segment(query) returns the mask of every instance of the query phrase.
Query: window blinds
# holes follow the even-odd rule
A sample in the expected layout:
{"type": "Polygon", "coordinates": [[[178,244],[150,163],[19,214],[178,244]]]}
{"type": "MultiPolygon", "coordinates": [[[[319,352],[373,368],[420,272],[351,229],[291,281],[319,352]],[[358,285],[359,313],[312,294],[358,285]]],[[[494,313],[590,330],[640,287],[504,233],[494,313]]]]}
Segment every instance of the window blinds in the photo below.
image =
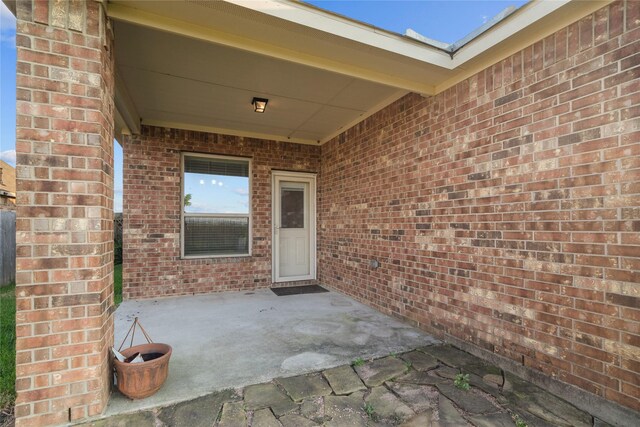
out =
{"type": "Polygon", "coordinates": [[[249,177],[249,161],[230,159],[223,159],[200,157],[185,156],[184,162],[185,172],[188,173],[194,173],[228,176],[249,177]]]}

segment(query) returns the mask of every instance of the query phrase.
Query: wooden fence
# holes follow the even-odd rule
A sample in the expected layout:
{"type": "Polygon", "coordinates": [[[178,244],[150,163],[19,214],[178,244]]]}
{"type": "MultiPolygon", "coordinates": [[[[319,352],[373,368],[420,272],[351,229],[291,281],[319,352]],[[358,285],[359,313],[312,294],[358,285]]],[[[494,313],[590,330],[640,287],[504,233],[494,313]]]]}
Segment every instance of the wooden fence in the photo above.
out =
{"type": "MultiPolygon", "coordinates": [[[[15,281],[16,267],[16,214],[12,211],[0,211],[0,286],[6,285],[15,281]]],[[[122,262],[122,213],[117,213],[114,219],[115,261],[116,265],[122,262]]]]}
{"type": "Polygon", "coordinates": [[[122,240],[123,218],[122,213],[115,213],[114,216],[114,260],[115,264],[122,264],[122,240]]]}
{"type": "Polygon", "coordinates": [[[0,287],[15,281],[16,267],[16,214],[12,211],[0,211],[0,287]]]}

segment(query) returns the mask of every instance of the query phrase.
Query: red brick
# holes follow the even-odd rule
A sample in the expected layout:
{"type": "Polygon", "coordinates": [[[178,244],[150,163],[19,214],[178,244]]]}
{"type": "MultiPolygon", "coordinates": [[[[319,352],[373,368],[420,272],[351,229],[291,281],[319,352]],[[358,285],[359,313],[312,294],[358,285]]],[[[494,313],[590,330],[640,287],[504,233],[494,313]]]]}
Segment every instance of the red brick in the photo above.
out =
{"type": "Polygon", "coordinates": [[[124,149],[127,153],[124,166],[124,188],[138,187],[141,191],[137,194],[125,191],[123,203],[130,208],[129,212],[153,210],[158,220],[145,225],[148,234],[172,236],[164,242],[153,239],[137,239],[134,231],[145,218],[132,216],[125,210],[125,223],[131,226],[123,230],[123,241],[128,249],[124,254],[125,259],[123,273],[125,286],[124,291],[125,298],[155,297],[161,295],[180,295],[227,290],[243,290],[271,286],[271,235],[270,231],[271,213],[271,169],[292,169],[293,164],[298,171],[318,171],[320,163],[320,147],[285,144],[264,140],[249,144],[241,144],[242,138],[194,132],[145,127],[141,136],[125,138],[124,149]],[[179,222],[173,220],[180,213],[180,151],[251,157],[254,175],[252,197],[254,253],[251,257],[237,258],[223,258],[212,260],[180,259],[179,222]],[[157,198],[158,190],[155,186],[158,176],[162,176],[162,198],[157,198]],[[149,265],[173,265],[168,269],[143,269],[149,265]],[[162,251],[154,250],[159,244],[163,247],[162,251]],[[138,261],[137,265],[127,261],[134,259],[138,261]],[[138,174],[137,170],[144,170],[144,175],[138,174]],[[149,197],[139,197],[145,193],[149,197]]]}
{"type": "MultiPolygon", "coordinates": [[[[102,186],[112,167],[112,131],[109,125],[113,108],[113,57],[109,55],[111,39],[96,38],[98,43],[92,51],[66,28],[54,28],[43,25],[53,14],[48,8],[67,7],[65,2],[36,1],[33,14],[19,13],[16,38],[21,47],[17,52],[20,74],[17,80],[18,112],[16,145],[18,169],[23,171],[23,178],[19,180],[18,222],[22,228],[17,237],[19,258],[16,288],[18,294],[33,294],[29,300],[20,298],[17,302],[17,348],[30,351],[18,351],[16,371],[18,388],[17,425],[46,425],[63,424],[69,422],[69,407],[78,405],[74,413],[100,412],[106,404],[109,390],[108,354],[102,349],[110,347],[113,336],[100,328],[112,325],[110,301],[103,300],[111,294],[101,291],[112,287],[112,275],[107,273],[112,258],[108,232],[111,222],[111,189],[100,192],[101,196],[69,194],[69,190],[78,188],[58,179],[67,178],[97,181],[102,186]],[[70,219],[88,206],[105,208],[90,211],[97,222],[100,217],[107,225],[99,245],[71,244],[76,241],[87,242],[92,234],[85,223],[80,227],[70,219]],[[50,360],[53,349],[72,344],[82,345],[87,340],[94,346],[81,358],[86,362],[76,371],[67,371],[73,367],[70,357],[50,360]],[[86,61],[87,55],[96,60],[93,76],[65,71],[76,60],[86,61]],[[74,259],[88,254],[101,261],[92,266],[93,271],[79,269],[74,259]],[[101,394],[87,398],[86,392],[70,386],[69,382],[90,384],[101,394]],[[78,168],[96,162],[100,163],[101,173],[77,174],[78,168]],[[70,96],[79,86],[71,80],[98,85],[82,91],[83,97],[70,96]],[[71,311],[77,313],[78,304],[90,320],[68,320],[71,311]],[[41,218],[45,218],[56,227],[54,232],[36,227],[41,218]],[[73,281],[72,291],[83,290],[83,281],[91,291],[69,295],[69,281],[73,281]],[[20,402],[31,402],[33,410],[25,411],[20,402]],[[81,148],[88,141],[98,148],[81,148]],[[70,174],[64,174],[65,168],[73,168],[70,174]],[[81,60],[68,55],[82,55],[81,60]],[[32,322],[34,336],[28,329],[32,322]],[[91,364],[100,366],[98,373],[91,364]],[[90,156],[89,162],[84,162],[84,156],[90,156]],[[80,111],[91,107],[90,113],[80,111]]],[[[87,9],[87,16],[96,14],[101,6],[95,2],[74,2],[74,10],[87,9]]],[[[88,28],[89,32],[97,34],[97,28],[88,28]]],[[[31,6],[22,1],[19,7],[31,6]]],[[[94,19],[93,26],[102,25],[94,19]]]]}
{"type": "MultiPolygon", "coordinates": [[[[526,354],[529,367],[559,374],[560,378],[601,395],[620,384],[604,375],[603,363],[615,363],[621,353],[603,351],[603,340],[620,341],[627,325],[606,321],[622,315],[622,310],[632,311],[631,316],[640,317],[635,300],[610,294],[607,301],[603,290],[571,285],[575,280],[599,278],[608,281],[640,282],[637,260],[639,240],[628,239],[634,235],[634,218],[621,218],[637,205],[637,127],[617,125],[622,119],[629,123],[637,117],[637,42],[623,24],[625,3],[617,2],[511,57],[511,64],[519,63],[527,71],[523,80],[507,76],[503,62],[501,78],[494,78],[494,66],[469,80],[482,82],[485,104],[468,110],[444,93],[431,98],[405,97],[322,147],[319,213],[325,226],[320,234],[320,281],[386,312],[398,313],[398,304],[431,327],[470,341],[491,335],[482,324],[465,328],[455,326],[461,317],[472,326],[486,309],[483,304],[473,305],[468,312],[461,309],[461,289],[476,290],[502,286],[539,320],[527,319],[521,326],[502,318],[502,329],[514,334],[556,331],[572,343],[566,347],[577,349],[568,373],[564,364],[536,359],[529,349],[502,337],[505,348],[500,352],[516,359],[526,354]],[[407,194],[402,169],[419,163],[419,180],[425,189],[421,196],[411,197],[402,204],[426,204],[430,208],[429,231],[420,233],[420,244],[414,244],[415,229],[408,229],[401,241],[383,243],[364,226],[368,219],[356,212],[331,211],[329,207],[356,204],[387,206],[393,194],[407,194]],[[345,268],[353,252],[364,258],[418,255],[424,246],[430,246],[429,256],[421,256],[418,269],[429,272],[429,285],[434,295],[446,295],[450,302],[426,301],[416,310],[413,297],[400,304],[389,292],[390,280],[402,280],[408,289],[421,289],[422,281],[405,268],[374,272],[366,267],[345,268]],[[498,123],[490,142],[460,148],[454,139],[483,129],[469,123],[469,112],[479,124],[498,123]],[[526,273],[562,273],[571,283],[556,284],[552,277],[517,279],[500,270],[492,271],[484,264],[506,265],[511,263],[526,273]],[[417,142],[403,136],[425,127],[437,132],[422,149],[430,153],[416,161],[417,142]],[[446,274],[457,269],[450,261],[471,253],[478,269],[468,277],[446,274]],[[389,148],[369,136],[380,132],[390,141],[395,141],[394,171],[378,160],[389,148]],[[489,228],[502,231],[502,236],[479,238],[472,234],[489,228]],[[490,172],[490,179],[474,180],[475,187],[458,187],[469,179],[490,172]],[[509,78],[511,91],[490,92],[509,78]],[[365,170],[350,167],[354,157],[367,165],[365,170]],[[531,135],[535,136],[525,145],[516,141],[531,135]],[[468,229],[449,227],[453,224],[469,224],[468,229]],[[504,192],[507,186],[518,188],[516,193],[504,192]],[[423,112],[421,118],[410,115],[414,110],[423,112]],[[448,198],[463,191],[465,198],[448,198]],[[402,119],[403,130],[392,127],[402,119]],[[544,60],[547,68],[535,75],[544,60]],[[475,167],[493,161],[492,167],[475,167]],[[429,319],[436,309],[439,319],[429,319]],[[506,130],[501,126],[512,123],[516,125],[506,130]],[[532,115],[531,125],[524,117],[532,115]]],[[[372,218],[384,218],[391,228],[404,227],[398,218],[368,211],[372,218]]],[[[624,336],[629,346],[639,334],[630,332],[624,336]]],[[[540,334],[535,340],[553,342],[557,339],[540,334]]],[[[495,302],[503,300],[501,293],[493,289],[495,302]]],[[[452,93],[464,92],[468,86],[460,85],[452,93]]],[[[638,405],[637,396],[624,401],[638,405]]]]}

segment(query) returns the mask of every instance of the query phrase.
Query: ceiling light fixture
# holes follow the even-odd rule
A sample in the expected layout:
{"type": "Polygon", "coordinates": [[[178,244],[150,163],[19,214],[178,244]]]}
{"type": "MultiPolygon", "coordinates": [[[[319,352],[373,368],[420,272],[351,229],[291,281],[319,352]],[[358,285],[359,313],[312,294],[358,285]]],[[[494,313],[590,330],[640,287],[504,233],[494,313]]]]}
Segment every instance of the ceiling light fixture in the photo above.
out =
{"type": "Polygon", "coordinates": [[[254,107],[254,111],[257,113],[264,113],[266,109],[267,104],[269,100],[264,98],[260,98],[254,97],[251,103],[254,107]]]}

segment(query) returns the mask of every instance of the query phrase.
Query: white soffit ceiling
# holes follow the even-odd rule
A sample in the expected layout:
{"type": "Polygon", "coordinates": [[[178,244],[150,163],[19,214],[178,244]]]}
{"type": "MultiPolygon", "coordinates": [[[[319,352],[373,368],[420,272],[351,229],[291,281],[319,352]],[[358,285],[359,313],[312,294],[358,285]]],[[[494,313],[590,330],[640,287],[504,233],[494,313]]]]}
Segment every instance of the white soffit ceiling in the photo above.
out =
{"type": "Polygon", "coordinates": [[[403,90],[258,54],[122,22],[115,22],[117,80],[120,90],[126,92],[143,124],[207,130],[295,142],[316,144],[344,130],[345,126],[369,114],[372,106],[380,108],[405,94],[403,90]],[[265,114],[254,113],[250,102],[254,96],[270,99],[265,114]]]}
{"type": "Polygon", "coordinates": [[[534,0],[468,43],[453,55],[437,47],[345,18],[295,1],[275,0],[161,0],[109,0],[108,13],[114,22],[116,61],[116,84],[117,130],[138,132],[140,123],[305,143],[323,143],[410,91],[427,95],[432,95],[594,11],[611,1],[534,0]],[[253,96],[270,99],[266,114],[253,113],[250,103],[253,96]]]}

